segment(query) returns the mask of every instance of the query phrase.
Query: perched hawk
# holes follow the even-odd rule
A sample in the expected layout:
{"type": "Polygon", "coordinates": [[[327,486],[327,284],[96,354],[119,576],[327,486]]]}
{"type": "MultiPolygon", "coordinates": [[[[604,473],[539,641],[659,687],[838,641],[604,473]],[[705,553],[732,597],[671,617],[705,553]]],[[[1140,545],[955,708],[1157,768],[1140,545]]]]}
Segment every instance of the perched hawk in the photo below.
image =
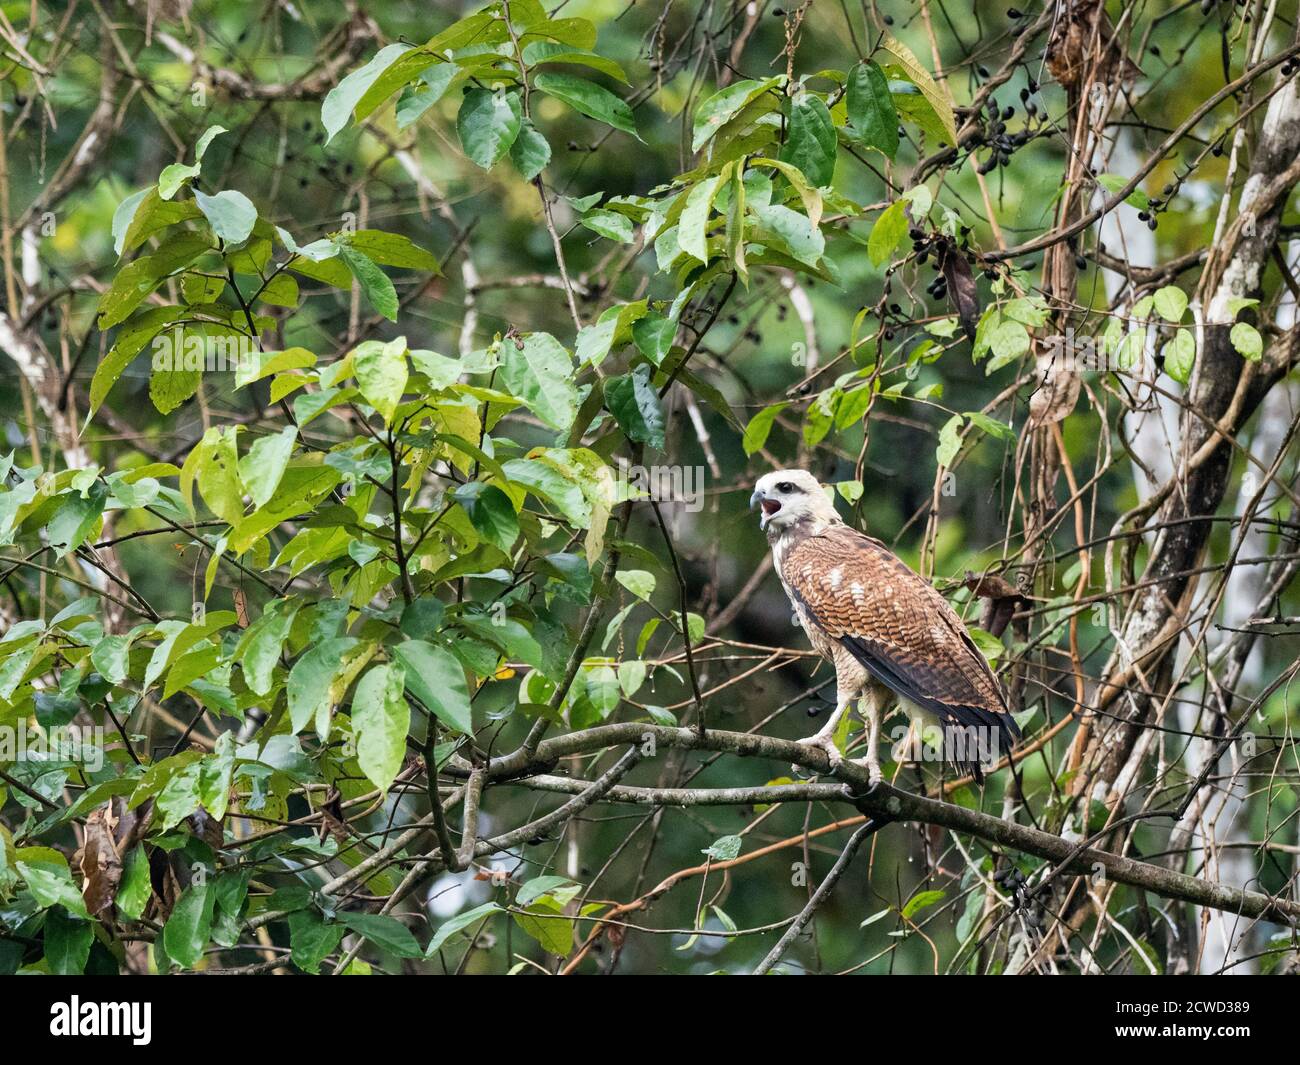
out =
{"type": "Polygon", "coordinates": [[[844,759],[833,740],[837,725],[853,701],[860,698],[868,730],[866,764],[873,784],[881,779],[878,748],[883,711],[895,696],[912,721],[912,735],[930,725],[942,728],[944,757],[982,779],[981,769],[1020,739],[999,683],[960,620],[940,593],[877,541],[845,525],[822,486],[804,470],[770,472],[758,481],[750,506],[762,506],[761,524],[772,547],[775,567],[800,623],[816,651],[835,666],[837,685],[836,710],[822,729],[806,741],[825,749],[834,767],[844,759]]]}

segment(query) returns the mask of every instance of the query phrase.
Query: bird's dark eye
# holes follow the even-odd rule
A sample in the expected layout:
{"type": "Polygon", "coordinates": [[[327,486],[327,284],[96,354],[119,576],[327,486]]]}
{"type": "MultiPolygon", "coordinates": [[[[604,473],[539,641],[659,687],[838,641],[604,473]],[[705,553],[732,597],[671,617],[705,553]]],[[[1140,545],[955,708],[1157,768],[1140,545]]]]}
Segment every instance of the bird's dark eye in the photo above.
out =
{"type": "Polygon", "coordinates": [[[782,482],[777,485],[777,490],[782,493],[792,493],[795,489],[794,485],[790,482],[782,482]]]}

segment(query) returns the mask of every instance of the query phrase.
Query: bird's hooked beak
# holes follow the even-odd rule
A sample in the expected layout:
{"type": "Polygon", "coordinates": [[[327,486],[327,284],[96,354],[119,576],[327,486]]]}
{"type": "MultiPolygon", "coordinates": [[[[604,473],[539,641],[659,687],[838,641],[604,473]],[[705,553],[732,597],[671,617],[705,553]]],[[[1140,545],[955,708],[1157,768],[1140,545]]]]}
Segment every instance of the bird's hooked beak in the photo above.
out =
{"type": "Polygon", "coordinates": [[[765,529],[771,517],[781,509],[780,501],[766,497],[762,490],[756,489],[751,496],[750,503],[750,509],[761,506],[762,512],[760,520],[760,529],[765,529]]]}

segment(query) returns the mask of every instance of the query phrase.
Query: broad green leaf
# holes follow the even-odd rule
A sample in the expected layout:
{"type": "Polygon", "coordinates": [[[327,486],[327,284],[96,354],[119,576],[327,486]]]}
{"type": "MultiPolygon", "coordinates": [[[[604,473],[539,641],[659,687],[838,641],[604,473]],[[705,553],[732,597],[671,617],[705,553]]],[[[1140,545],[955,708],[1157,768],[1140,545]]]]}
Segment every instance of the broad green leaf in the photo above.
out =
{"type": "Polygon", "coordinates": [[[1233,325],[1230,335],[1231,341],[1238,352],[1246,359],[1250,361],[1258,361],[1262,358],[1263,343],[1261,335],[1253,325],[1245,322],[1240,322],[1233,325]]]}
{"type": "Polygon", "coordinates": [[[697,108],[693,124],[692,151],[697,152],[717,133],[742,110],[757,97],[783,83],[784,77],[773,77],[762,80],[744,80],[735,82],[711,96],[697,108]]]}
{"type": "Polygon", "coordinates": [[[825,251],[825,240],[820,230],[808,217],[780,204],[754,207],[753,213],[759,223],[758,238],[765,241],[776,240],[794,259],[809,266],[816,266],[825,251]]]}
{"type": "Polygon", "coordinates": [[[46,916],[43,931],[44,954],[51,973],[55,975],[81,975],[84,971],[94,937],[94,927],[91,922],[70,916],[61,908],[50,909],[46,916]]]}
{"type": "Polygon", "coordinates": [[[735,860],[739,856],[743,841],[739,835],[728,835],[720,838],[701,852],[714,861],[727,862],[735,860]]]}
{"type": "Polygon", "coordinates": [[[643,364],[632,373],[609,379],[605,385],[605,404],[614,415],[628,439],[644,444],[661,451],[664,446],[665,422],[657,391],[650,380],[650,367],[643,364]]]}
{"type": "Polygon", "coordinates": [[[946,897],[946,891],[936,889],[919,892],[906,902],[901,915],[906,919],[910,919],[921,910],[937,903],[946,897]]]}
{"type": "Polygon", "coordinates": [[[260,507],[269,502],[279,484],[292,453],[297,436],[296,426],[287,425],[280,432],[257,438],[245,456],[239,459],[238,466],[239,480],[248,492],[255,507],[260,507]]]}
{"type": "Polygon", "coordinates": [[[957,135],[954,113],[946,95],[940,88],[929,71],[925,69],[907,46],[887,33],[881,38],[879,49],[895,60],[905,77],[919,88],[939,119],[945,134],[946,143],[951,146],[956,145],[957,135]]]}
{"type": "Polygon", "coordinates": [[[425,952],[425,957],[433,957],[452,935],[505,910],[495,902],[489,902],[457,915],[443,922],[434,933],[425,952]]]}
{"type": "Polygon", "coordinates": [[[408,86],[403,91],[396,106],[397,129],[405,129],[421,117],[427,110],[441,99],[463,71],[456,63],[439,62],[421,71],[420,77],[423,87],[408,86]]]}
{"type": "Polygon", "coordinates": [[[346,125],[360,99],[385,70],[411,48],[407,44],[391,44],[380,50],[370,62],[345,77],[326,95],[321,107],[321,121],[326,133],[326,145],[346,125]]]}
{"type": "Polygon", "coordinates": [[[435,256],[403,235],[374,229],[363,229],[347,234],[340,234],[334,238],[335,245],[345,245],[361,253],[379,265],[433,272],[439,272],[439,262],[435,256]]]}
{"type": "Polygon", "coordinates": [[[510,552],[520,533],[520,528],[514,507],[505,493],[497,487],[480,482],[469,482],[457,488],[453,496],[468,514],[477,532],[486,540],[506,552],[510,552]]]}
{"type": "Polygon", "coordinates": [[[951,417],[940,430],[938,446],[936,450],[936,459],[939,466],[948,467],[956,457],[961,445],[961,438],[960,434],[964,423],[963,417],[959,414],[951,417]]]}
{"type": "Polygon", "coordinates": [[[236,650],[235,659],[239,662],[249,689],[258,695],[265,696],[272,688],[274,670],[279,661],[282,646],[289,633],[300,602],[295,600],[274,600],[261,617],[249,627],[236,650]]]}
{"type": "Polygon", "coordinates": [[[395,918],[383,915],[354,912],[343,912],[338,915],[340,922],[353,932],[369,940],[382,949],[399,957],[412,958],[421,957],[423,953],[409,929],[395,918]]]}
{"type": "Polygon", "coordinates": [[[380,415],[386,424],[390,423],[407,385],[408,374],[406,337],[400,337],[388,342],[365,341],[352,352],[354,374],[363,397],[380,415]]]}
{"type": "Polygon", "coordinates": [[[490,169],[512,146],[521,131],[522,107],[518,94],[513,92],[495,92],[480,88],[471,88],[465,94],[457,119],[457,129],[464,152],[475,164],[485,170],[490,169]]]}
{"type": "Polygon", "coordinates": [[[708,262],[707,234],[708,222],[721,181],[720,176],[697,183],[689,193],[679,221],[678,242],[681,250],[704,263],[708,262]]]}
{"type": "Polygon", "coordinates": [[[588,66],[626,84],[628,80],[623,68],[613,60],[589,51],[550,41],[533,41],[523,48],[523,60],[529,67],[552,63],[558,63],[588,66]]]}
{"type": "Polygon", "coordinates": [[[746,455],[752,455],[763,447],[775,422],[776,417],[788,406],[788,402],[780,402],[765,408],[757,413],[750,421],[745,429],[742,440],[742,445],[746,455]]]}
{"type": "Polygon", "coordinates": [[[1187,384],[1190,378],[1195,358],[1195,342],[1191,329],[1178,329],[1174,336],[1162,349],[1164,371],[1173,379],[1183,384],[1187,384]]]}
{"type": "Polygon", "coordinates": [[[543,134],[538,131],[531,121],[526,117],[521,119],[518,135],[510,146],[511,161],[522,176],[528,181],[538,176],[551,160],[551,149],[549,143],[543,134]]]}
{"type": "Polygon", "coordinates": [[[640,139],[631,109],[625,101],[597,84],[570,75],[543,73],[534,77],[534,88],[560,100],[581,113],[640,139]]]}
{"type": "Polygon", "coordinates": [[[502,375],[506,388],[514,395],[523,400],[543,422],[562,432],[567,431],[577,414],[578,394],[573,378],[573,360],[567,350],[550,334],[534,332],[521,337],[508,337],[501,343],[502,375]]]}
{"type": "Polygon", "coordinates": [[[393,656],[404,668],[406,689],[449,728],[467,735],[473,731],[469,698],[463,668],[459,660],[446,649],[421,640],[407,640],[391,649],[393,656]]]}
{"type": "Polygon", "coordinates": [[[148,857],[143,843],[133,848],[124,864],[125,868],[119,884],[115,901],[119,915],[129,921],[137,920],[141,917],[152,894],[148,857]]]}
{"type": "Polygon", "coordinates": [[[195,201],[208,221],[215,235],[228,245],[242,244],[251,234],[258,217],[256,209],[248,198],[238,191],[228,190],[209,196],[195,189],[195,201]]]}
{"type": "Polygon", "coordinates": [[[210,937],[214,900],[209,882],[193,883],[180,896],[163,929],[163,945],[169,958],[184,968],[191,969],[199,962],[210,937]]]}
{"type": "Polygon", "coordinates": [[[889,261],[898,245],[906,236],[908,229],[908,222],[904,200],[896,200],[880,214],[870,232],[867,245],[869,260],[878,268],[889,261]]]}
{"type": "Polygon", "coordinates": [[[1165,320],[1174,323],[1180,322],[1188,306],[1188,297],[1181,289],[1175,286],[1163,286],[1153,294],[1153,303],[1156,310],[1165,320]]]}
{"type": "Polygon", "coordinates": [[[406,747],[405,742],[410,729],[410,709],[403,695],[405,671],[401,665],[391,663],[371,667],[358,681],[352,702],[351,715],[355,734],[358,764],[369,780],[383,792],[387,792],[404,761],[406,747]]]}
{"type": "Polygon", "coordinates": [[[626,216],[615,212],[603,210],[596,210],[588,212],[579,219],[582,225],[599,235],[620,243],[631,243],[634,239],[634,229],[632,221],[626,216]]]}
{"type": "Polygon", "coordinates": [[[341,260],[359,284],[368,301],[375,311],[390,321],[396,321],[399,308],[399,303],[393,283],[370,257],[346,244],[339,244],[338,249],[341,260]]]}
{"type": "Polygon", "coordinates": [[[860,143],[880,151],[892,160],[899,146],[898,124],[899,120],[886,75],[877,63],[870,61],[856,65],[849,77],[846,102],[848,118],[860,143]]]}
{"type": "Polygon", "coordinates": [[[314,645],[299,658],[290,671],[287,684],[288,709],[294,734],[300,732],[310,724],[318,711],[328,701],[333,683],[343,667],[345,656],[356,648],[360,641],[351,637],[335,637],[314,645]]]}
{"type": "Polygon", "coordinates": [[[309,974],[318,974],[322,962],[337,948],[345,932],[344,925],[327,923],[313,910],[305,908],[290,913],[287,922],[289,928],[291,959],[298,968],[309,974]]]}
{"type": "Polygon", "coordinates": [[[802,92],[791,103],[786,143],[781,153],[781,160],[798,167],[812,186],[830,186],[834,173],[837,151],[837,139],[830,112],[821,97],[809,92],[802,92]]]}

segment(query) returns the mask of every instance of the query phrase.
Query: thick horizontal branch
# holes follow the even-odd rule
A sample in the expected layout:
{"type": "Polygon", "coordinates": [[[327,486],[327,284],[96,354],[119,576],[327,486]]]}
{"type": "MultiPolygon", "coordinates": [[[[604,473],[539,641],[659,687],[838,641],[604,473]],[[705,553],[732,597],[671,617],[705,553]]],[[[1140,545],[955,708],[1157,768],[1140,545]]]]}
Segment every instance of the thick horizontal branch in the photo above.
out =
{"type": "MultiPolygon", "coordinates": [[[[1300,903],[1215,883],[1095,848],[1079,849],[1077,844],[1061,837],[974,810],[882,785],[871,788],[864,768],[845,761],[834,774],[846,785],[841,794],[867,816],[880,819],[926,823],[969,834],[988,842],[1064,865],[1064,870],[1088,876],[1101,867],[1107,878],[1169,898],[1241,915],[1294,925],[1300,917],[1300,903]]],[[[710,730],[701,735],[697,730],[633,723],[602,725],[542,741],[531,754],[523,749],[492,760],[486,770],[489,782],[548,773],[561,758],[616,746],[631,745],[714,751],[795,764],[831,776],[828,756],[819,748],[784,739],[744,733],[710,730]]],[[[621,788],[606,793],[613,802],[621,791],[626,800],[663,791],[663,805],[681,805],[682,793],[700,789],[621,788]]],[[[752,799],[756,792],[776,789],[726,789],[748,797],[741,801],[772,801],[752,799]]],[[[819,797],[835,799],[834,792],[819,797]]],[[[575,790],[590,787],[584,781],[575,790]]]]}

